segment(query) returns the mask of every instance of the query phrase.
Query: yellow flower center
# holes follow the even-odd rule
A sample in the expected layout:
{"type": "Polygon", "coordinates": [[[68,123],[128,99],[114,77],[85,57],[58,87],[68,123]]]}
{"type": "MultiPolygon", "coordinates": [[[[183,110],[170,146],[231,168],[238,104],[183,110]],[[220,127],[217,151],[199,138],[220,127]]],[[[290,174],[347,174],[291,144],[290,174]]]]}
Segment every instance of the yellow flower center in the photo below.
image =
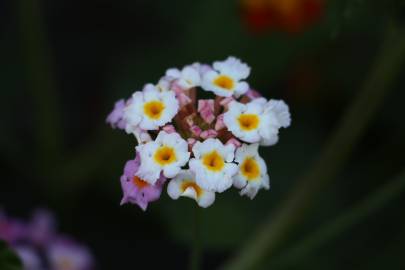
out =
{"type": "Polygon", "coordinates": [[[148,186],[149,184],[145,181],[141,179],[137,176],[134,176],[133,179],[133,181],[132,181],[134,185],[135,185],[140,189],[142,189],[148,186]]]}
{"type": "Polygon", "coordinates": [[[203,191],[194,181],[188,180],[186,180],[182,183],[181,188],[182,192],[186,192],[184,191],[188,189],[189,188],[193,188],[196,193],[198,199],[201,195],[202,195],[203,191]]]}
{"type": "Polygon", "coordinates": [[[206,166],[207,169],[212,171],[217,172],[222,170],[225,164],[225,163],[222,157],[216,150],[213,151],[204,155],[202,159],[202,163],[206,166]]]}
{"type": "Polygon", "coordinates": [[[144,111],[145,115],[152,119],[156,120],[160,118],[165,108],[165,104],[163,102],[156,100],[152,101],[151,101],[144,104],[144,111]]]}
{"type": "Polygon", "coordinates": [[[216,77],[213,82],[216,86],[220,87],[226,90],[232,91],[234,87],[234,80],[228,76],[224,75],[219,75],[221,76],[216,77]]]}
{"type": "Polygon", "coordinates": [[[255,159],[251,157],[249,157],[245,159],[240,168],[242,175],[244,175],[249,181],[256,180],[260,175],[260,169],[259,165],[255,159]]]}
{"type": "Polygon", "coordinates": [[[243,114],[238,117],[238,119],[239,125],[242,130],[246,131],[250,131],[258,128],[260,121],[259,117],[255,114],[243,114]]]}
{"type": "Polygon", "coordinates": [[[162,146],[155,152],[154,159],[159,165],[163,166],[168,165],[176,161],[177,160],[175,150],[171,147],[166,146],[162,146]]]}

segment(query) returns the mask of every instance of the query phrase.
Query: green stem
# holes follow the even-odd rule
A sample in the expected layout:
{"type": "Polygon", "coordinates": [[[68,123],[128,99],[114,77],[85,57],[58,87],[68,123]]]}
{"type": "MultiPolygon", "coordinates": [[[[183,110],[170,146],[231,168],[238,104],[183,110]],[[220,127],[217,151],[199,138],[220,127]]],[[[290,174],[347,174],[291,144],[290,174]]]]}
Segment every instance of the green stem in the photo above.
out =
{"type": "Polygon", "coordinates": [[[332,134],[329,142],[312,168],[295,186],[275,214],[268,218],[239,253],[230,261],[222,269],[231,270],[253,269],[264,257],[268,258],[274,254],[286,240],[292,231],[302,220],[305,214],[311,207],[317,195],[327,183],[333,180],[335,175],[341,170],[357,142],[364,132],[386,96],[392,89],[390,85],[399,73],[405,56],[405,36],[403,32],[395,31],[395,29],[388,29],[387,36],[380,52],[375,61],[362,89],[346,112],[337,128],[332,134]]]}
{"type": "Polygon", "coordinates": [[[299,244],[289,249],[274,261],[275,265],[283,265],[292,266],[300,263],[300,259],[301,259],[326,243],[332,240],[343,232],[349,229],[359,223],[372,214],[378,211],[391,201],[404,192],[405,188],[405,171],[404,171],[392,181],[382,187],[359,203],[348,210],[322,227],[317,231],[304,238],[299,244]]]}
{"type": "Polygon", "coordinates": [[[200,214],[200,210],[198,206],[195,206],[193,218],[193,247],[190,260],[190,269],[193,270],[198,270],[200,269],[201,257],[201,239],[200,230],[201,226],[200,222],[201,222],[200,214]]]}

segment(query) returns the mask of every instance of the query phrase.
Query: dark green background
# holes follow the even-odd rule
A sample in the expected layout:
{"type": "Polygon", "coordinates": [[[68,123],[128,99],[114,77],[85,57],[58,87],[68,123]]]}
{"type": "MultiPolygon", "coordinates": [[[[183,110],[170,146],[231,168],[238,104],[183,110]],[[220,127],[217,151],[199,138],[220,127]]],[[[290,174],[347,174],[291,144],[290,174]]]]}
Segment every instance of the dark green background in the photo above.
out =
{"type": "MultiPolygon", "coordinates": [[[[192,235],[192,214],[195,203],[190,200],[171,201],[166,193],[144,213],[136,206],[119,206],[121,195],[119,180],[125,162],[134,156],[135,139],[124,133],[112,130],[104,122],[116,99],[125,98],[148,82],[156,82],[168,67],[179,67],[197,61],[209,63],[234,54],[253,67],[248,82],[268,98],[284,99],[289,105],[292,115],[292,127],[281,131],[279,145],[260,150],[267,162],[272,186],[271,191],[261,191],[253,201],[241,196],[233,189],[217,196],[215,204],[202,212],[202,229],[204,249],[204,269],[216,268],[234,255],[254,233],[257,226],[273,213],[320,153],[344,112],[361,90],[384,40],[390,23],[401,30],[404,25],[404,6],[401,1],[329,0],[321,21],[302,33],[290,34],[276,31],[256,35],[247,31],[241,20],[239,2],[234,0],[162,0],[148,1],[68,0],[64,1],[2,0],[0,4],[0,155],[1,172],[0,189],[0,204],[11,215],[25,217],[36,207],[47,207],[56,213],[61,231],[71,234],[89,245],[93,251],[100,269],[130,269],[145,268],[186,269],[192,235]]],[[[405,167],[405,127],[404,122],[405,76],[403,66],[387,90],[391,90],[351,152],[350,157],[331,183],[323,187],[315,202],[294,230],[294,238],[285,242],[285,246],[295,243],[387,183],[405,167]]],[[[404,195],[391,201],[381,209],[300,259],[274,269],[405,269],[403,256],[405,235],[404,195]]],[[[266,269],[271,260],[264,260],[259,269],[266,269]]]]}

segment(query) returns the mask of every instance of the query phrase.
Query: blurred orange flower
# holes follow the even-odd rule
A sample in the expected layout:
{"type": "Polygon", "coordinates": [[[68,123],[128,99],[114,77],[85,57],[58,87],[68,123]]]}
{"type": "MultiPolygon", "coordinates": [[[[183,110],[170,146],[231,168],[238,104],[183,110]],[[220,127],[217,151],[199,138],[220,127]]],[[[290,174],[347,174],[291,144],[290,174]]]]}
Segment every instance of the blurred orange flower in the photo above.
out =
{"type": "Polygon", "coordinates": [[[250,31],[257,33],[273,30],[283,31],[291,33],[298,33],[303,31],[308,26],[319,20],[324,11],[324,4],[325,0],[242,0],[242,16],[250,31]]]}

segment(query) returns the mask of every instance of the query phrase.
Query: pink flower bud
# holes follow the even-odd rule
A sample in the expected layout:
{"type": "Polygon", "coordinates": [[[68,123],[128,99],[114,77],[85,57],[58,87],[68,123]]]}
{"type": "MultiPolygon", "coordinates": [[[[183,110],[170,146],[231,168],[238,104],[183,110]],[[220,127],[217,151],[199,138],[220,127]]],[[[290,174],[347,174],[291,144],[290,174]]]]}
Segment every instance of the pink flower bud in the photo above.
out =
{"type": "Polygon", "coordinates": [[[253,89],[249,89],[246,93],[245,95],[251,100],[262,97],[262,95],[257,91],[253,89]]]}
{"type": "Polygon", "coordinates": [[[209,130],[203,131],[200,136],[202,139],[215,138],[216,138],[218,134],[216,130],[211,129],[209,130]]]}
{"type": "Polygon", "coordinates": [[[200,114],[200,115],[205,122],[209,124],[213,122],[215,120],[214,109],[214,100],[210,99],[208,100],[199,100],[198,103],[198,111],[200,114]]]}
{"type": "Polygon", "coordinates": [[[217,120],[215,124],[215,130],[217,130],[217,131],[222,129],[226,127],[224,121],[224,114],[221,114],[217,116],[217,120]]]}
{"type": "Polygon", "coordinates": [[[202,131],[200,127],[196,125],[193,125],[190,129],[190,130],[194,136],[199,137],[202,131]]]}

